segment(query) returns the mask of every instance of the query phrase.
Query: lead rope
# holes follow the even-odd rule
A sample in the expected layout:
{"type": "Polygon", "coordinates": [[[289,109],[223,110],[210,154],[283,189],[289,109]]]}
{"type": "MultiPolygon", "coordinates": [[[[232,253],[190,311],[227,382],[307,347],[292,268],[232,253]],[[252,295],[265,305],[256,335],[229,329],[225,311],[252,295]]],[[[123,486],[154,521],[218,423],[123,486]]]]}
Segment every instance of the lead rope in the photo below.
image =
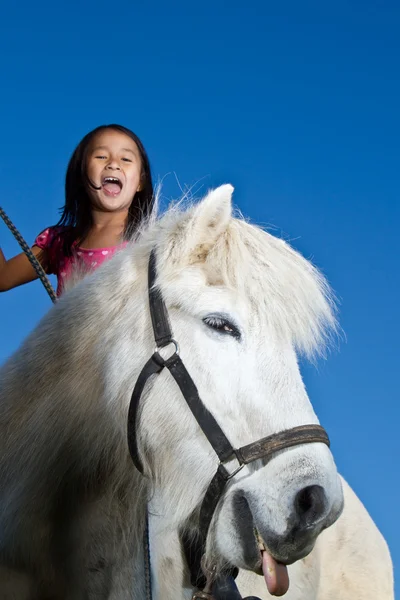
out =
{"type": "Polygon", "coordinates": [[[0,215],[4,222],[11,232],[27,257],[50,297],[53,303],[55,303],[57,299],[56,294],[42,266],[18,230],[9,218],[0,205],[0,215]]]}
{"type": "Polygon", "coordinates": [[[149,525],[149,519],[148,510],[146,506],[145,526],[143,546],[144,550],[144,568],[145,582],[146,600],[152,600],[151,570],[150,553],[149,525]]]}

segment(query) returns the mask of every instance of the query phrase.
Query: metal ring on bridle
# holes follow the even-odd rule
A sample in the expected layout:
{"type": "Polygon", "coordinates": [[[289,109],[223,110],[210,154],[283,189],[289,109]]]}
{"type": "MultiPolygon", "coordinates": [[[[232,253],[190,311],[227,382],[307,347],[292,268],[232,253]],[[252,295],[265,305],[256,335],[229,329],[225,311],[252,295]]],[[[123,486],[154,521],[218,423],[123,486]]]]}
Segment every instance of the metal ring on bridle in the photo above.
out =
{"type": "Polygon", "coordinates": [[[179,355],[180,353],[180,349],[179,345],[177,341],[173,339],[172,339],[164,346],[156,346],[154,350],[154,353],[156,353],[160,354],[160,351],[166,349],[164,348],[168,348],[169,345],[172,344],[174,345],[175,350],[174,354],[179,355]]]}

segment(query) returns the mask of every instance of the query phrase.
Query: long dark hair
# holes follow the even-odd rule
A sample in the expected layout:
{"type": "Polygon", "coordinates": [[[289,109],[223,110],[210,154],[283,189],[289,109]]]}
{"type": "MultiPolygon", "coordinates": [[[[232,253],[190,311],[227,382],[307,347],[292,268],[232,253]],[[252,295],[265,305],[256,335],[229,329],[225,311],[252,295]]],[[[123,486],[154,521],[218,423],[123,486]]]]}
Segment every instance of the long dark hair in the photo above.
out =
{"type": "Polygon", "coordinates": [[[136,192],[129,210],[124,235],[125,239],[132,235],[141,221],[151,213],[154,203],[152,177],[149,160],[145,148],[137,135],[126,127],[115,124],[99,126],[90,132],[83,138],[74,151],[68,165],[65,183],[65,202],[60,219],[56,226],[62,226],[66,228],[63,237],[63,250],[66,256],[71,256],[74,243],[80,244],[85,238],[93,225],[89,188],[94,186],[90,181],[87,174],[87,163],[88,151],[95,136],[99,133],[109,129],[121,132],[133,140],[139,151],[141,162],[141,182],[140,191],[136,192]]]}

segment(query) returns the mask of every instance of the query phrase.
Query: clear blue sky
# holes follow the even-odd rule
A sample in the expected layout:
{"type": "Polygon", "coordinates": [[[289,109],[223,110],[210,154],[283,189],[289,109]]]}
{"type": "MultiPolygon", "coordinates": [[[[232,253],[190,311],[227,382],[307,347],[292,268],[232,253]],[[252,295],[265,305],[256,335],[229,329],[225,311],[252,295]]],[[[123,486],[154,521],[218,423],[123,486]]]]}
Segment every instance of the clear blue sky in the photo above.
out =
{"type": "MultiPolygon", "coordinates": [[[[393,1],[279,2],[259,1],[147,2],[26,2],[4,4],[0,24],[1,84],[0,202],[30,242],[41,229],[57,220],[59,207],[63,204],[63,180],[70,153],[85,133],[101,123],[118,122],[132,128],[142,137],[151,158],[155,179],[164,178],[165,199],[180,195],[174,172],[182,186],[197,184],[198,191],[228,181],[236,187],[235,202],[255,222],[272,225],[324,271],[341,301],[341,323],[348,338],[326,362],[319,362],[317,370],[305,365],[304,376],[316,410],[330,434],[338,467],[358,493],[389,542],[395,564],[400,567],[399,398],[400,285],[398,251],[400,200],[400,3],[393,1]]],[[[0,296],[1,322],[0,360],[13,351],[49,307],[49,301],[39,282],[0,296]]],[[[0,222],[0,242],[8,257],[19,248],[0,222]]]]}

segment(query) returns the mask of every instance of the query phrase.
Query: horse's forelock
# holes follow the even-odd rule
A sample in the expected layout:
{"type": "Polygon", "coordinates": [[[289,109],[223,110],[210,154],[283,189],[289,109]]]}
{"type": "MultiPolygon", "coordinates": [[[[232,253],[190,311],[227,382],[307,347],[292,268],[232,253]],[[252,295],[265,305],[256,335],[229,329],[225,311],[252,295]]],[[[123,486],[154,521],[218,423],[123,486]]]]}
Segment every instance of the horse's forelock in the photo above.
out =
{"type": "Polygon", "coordinates": [[[239,290],[250,299],[258,316],[267,320],[271,328],[289,336],[299,351],[310,357],[316,353],[322,353],[337,330],[336,309],[333,293],[327,281],[321,272],[283,240],[272,235],[260,228],[250,224],[244,220],[236,218],[232,220],[227,230],[210,251],[207,257],[210,272],[228,286],[239,290]]]}
{"type": "Polygon", "coordinates": [[[336,307],[333,293],[327,281],[320,271],[282,239],[276,237],[261,228],[248,223],[241,217],[232,218],[227,228],[210,248],[206,248],[203,253],[199,251],[193,260],[192,245],[185,230],[190,220],[190,209],[182,212],[182,207],[175,207],[164,215],[158,223],[153,223],[146,242],[149,247],[156,246],[160,267],[160,283],[167,285],[174,274],[195,260],[206,270],[209,285],[224,285],[240,293],[249,299],[256,315],[261,319],[266,319],[272,328],[292,341],[298,351],[310,358],[316,354],[323,354],[327,346],[335,337],[337,330],[336,307]],[[180,257],[177,265],[171,259],[171,255],[180,257]]]}

